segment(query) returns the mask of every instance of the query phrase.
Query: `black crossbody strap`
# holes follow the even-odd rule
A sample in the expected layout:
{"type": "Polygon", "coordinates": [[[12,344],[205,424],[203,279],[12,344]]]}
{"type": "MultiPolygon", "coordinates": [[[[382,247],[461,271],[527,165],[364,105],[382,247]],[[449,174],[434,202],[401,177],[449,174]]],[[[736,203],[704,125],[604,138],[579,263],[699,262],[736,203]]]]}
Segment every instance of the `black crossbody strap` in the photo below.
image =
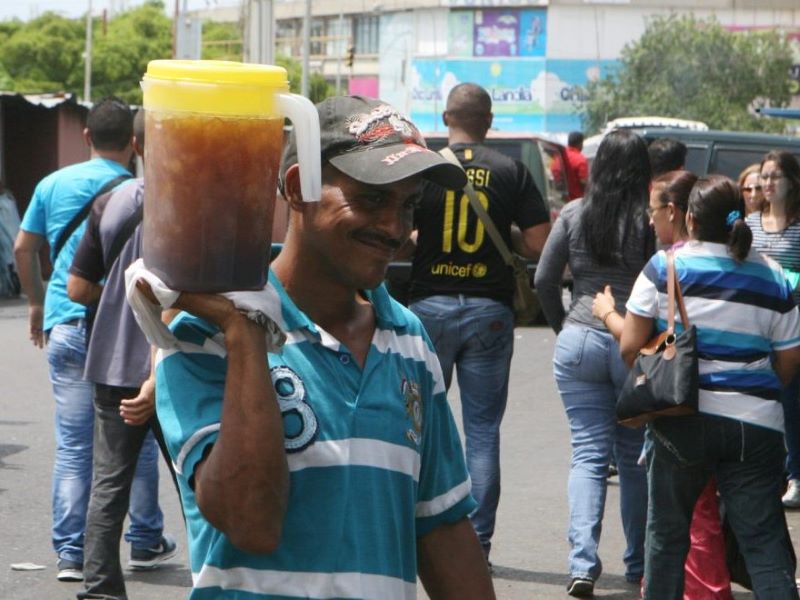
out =
{"type": "Polygon", "coordinates": [[[118,258],[127,241],[130,239],[137,227],[142,222],[144,206],[142,202],[137,208],[127,219],[114,237],[105,261],[106,268],[104,278],[107,279],[113,266],[118,258]]]}
{"type": "Polygon", "coordinates": [[[62,231],[57,239],[53,249],[53,262],[55,262],[65,243],[86,218],[91,210],[94,201],[100,196],[111,190],[123,181],[131,178],[131,175],[125,174],[116,177],[104,184],[100,189],[81,209],[78,213],[76,213],[62,231]]]}

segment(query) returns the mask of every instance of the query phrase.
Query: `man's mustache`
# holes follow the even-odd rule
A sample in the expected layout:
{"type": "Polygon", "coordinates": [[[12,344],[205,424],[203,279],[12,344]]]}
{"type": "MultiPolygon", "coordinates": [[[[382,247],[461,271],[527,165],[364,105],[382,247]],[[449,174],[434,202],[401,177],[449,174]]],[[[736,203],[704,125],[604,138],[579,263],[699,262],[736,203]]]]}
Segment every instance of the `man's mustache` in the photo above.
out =
{"type": "Polygon", "coordinates": [[[403,240],[372,231],[360,231],[353,235],[354,238],[360,241],[371,243],[376,243],[387,247],[392,250],[398,250],[403,244],[403,240]]]}

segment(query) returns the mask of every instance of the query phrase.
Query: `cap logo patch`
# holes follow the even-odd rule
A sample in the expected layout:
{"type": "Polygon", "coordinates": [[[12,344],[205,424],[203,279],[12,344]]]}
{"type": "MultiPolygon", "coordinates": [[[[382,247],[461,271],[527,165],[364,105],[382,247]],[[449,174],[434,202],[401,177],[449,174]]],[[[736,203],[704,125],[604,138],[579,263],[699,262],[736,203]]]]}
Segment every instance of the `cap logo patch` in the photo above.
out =
{"type": "Polygon", "coordinates": [[[424,140],[416,127],[403,115],[388,105],[381,105],[374,108],[368,113],[363,113],[350,116],[346,122],[348,132],[354,136],[359,143],[368,144],[383,140],[390,141],[394,143],[401,142],[418,144],[424,147],[424,140]],[[390,140],[386,138],[401,138],[390,140]]]}

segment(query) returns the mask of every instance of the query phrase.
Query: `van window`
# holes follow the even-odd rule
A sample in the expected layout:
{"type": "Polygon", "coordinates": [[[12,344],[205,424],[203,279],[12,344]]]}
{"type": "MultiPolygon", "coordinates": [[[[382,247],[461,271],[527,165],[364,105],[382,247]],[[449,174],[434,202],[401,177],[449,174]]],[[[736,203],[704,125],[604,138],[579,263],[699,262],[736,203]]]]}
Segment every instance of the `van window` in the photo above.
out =
{"type": "Polygon", "coordinates": [[[705,174],[708,158],[708,150],[707,146],[700,146],[688,144],[686,160],[685,161],[685,169],[699,175],[705,174]]]}
{"type": "Polygon", "coordinates": [[[736,148],[716,147],[709,168],[709,173],[722,174],[735,180],[744,168],[751,164],[760,162],[768,151],[766,148],[736,148]]]}
{"type": "Polygon", "coordinates": [[[773,149],[778,150],[788,150],[792,151],[796,158],[800,161],[800,152],[793,149],[776,147],[776,148],[765,147],[755,148],[726,148],[722,147],[716,149],[709,172],[714,173],[721,173],[735,180],[741,171],[750,164],[756,163],[760,163],[766,154],[773,149]]]}

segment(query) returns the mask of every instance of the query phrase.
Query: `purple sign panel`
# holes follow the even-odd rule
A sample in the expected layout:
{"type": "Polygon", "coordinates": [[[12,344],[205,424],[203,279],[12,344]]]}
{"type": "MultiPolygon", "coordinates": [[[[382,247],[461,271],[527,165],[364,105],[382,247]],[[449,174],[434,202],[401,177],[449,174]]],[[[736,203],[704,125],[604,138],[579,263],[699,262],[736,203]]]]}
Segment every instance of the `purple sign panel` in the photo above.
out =
{"type": "Polygon", "coordinates": [[[479,57],[509,57],[518,55],[519,23],[519,14],[517,10],[477,10],[474,17],[474,56],[479,57]]]}

